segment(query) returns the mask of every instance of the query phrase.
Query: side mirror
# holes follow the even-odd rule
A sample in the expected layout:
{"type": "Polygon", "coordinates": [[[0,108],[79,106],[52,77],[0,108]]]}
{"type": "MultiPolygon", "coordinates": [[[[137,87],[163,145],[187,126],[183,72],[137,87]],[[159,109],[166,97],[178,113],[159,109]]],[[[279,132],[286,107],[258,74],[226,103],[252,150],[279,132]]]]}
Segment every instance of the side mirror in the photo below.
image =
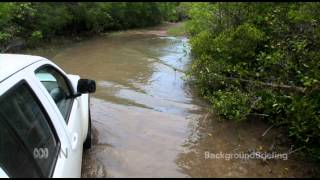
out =
{"type": "Polygon", "coordinates": [[[96,90],[96,84],[94,80],[84,79],[80,79],[78,80],[77,91],[79,93],[94,93],[96,90]]]}

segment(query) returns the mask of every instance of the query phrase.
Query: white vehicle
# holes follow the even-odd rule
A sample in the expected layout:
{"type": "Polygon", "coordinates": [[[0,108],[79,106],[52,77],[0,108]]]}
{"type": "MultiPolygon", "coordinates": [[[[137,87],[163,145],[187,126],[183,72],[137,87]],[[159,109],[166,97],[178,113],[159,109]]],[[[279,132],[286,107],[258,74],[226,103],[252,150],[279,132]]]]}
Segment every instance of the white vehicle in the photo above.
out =
{"type": "Polygon", "coordinates": [[[6,54],[0,54],[0,160],[0,177],[81,177],[81,169],[83,148],[91,148],[91,126],[89,94],[95,92],[96,85],[94,80],[82,79],[76,75],[67,74],[56,65],[47,59],[38,56],[6,54]]]}

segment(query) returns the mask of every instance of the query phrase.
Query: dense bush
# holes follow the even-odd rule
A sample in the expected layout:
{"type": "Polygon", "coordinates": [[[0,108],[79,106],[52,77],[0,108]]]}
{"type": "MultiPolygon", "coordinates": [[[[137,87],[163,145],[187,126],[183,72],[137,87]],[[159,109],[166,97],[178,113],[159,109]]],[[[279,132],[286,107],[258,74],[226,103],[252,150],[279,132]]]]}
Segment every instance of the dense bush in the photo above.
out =
{"type": "Polygon", "coordinates": [[[320,156],[320,45],[320,3],[226,3],[194,3],[189,5],[188,15],[191,19],[187,24],[187,29],[191,37],[192,52],[194,57],[190,73],[195,77],[203,95],[212,103],[214,109],[227,118],[240,121],[248,119],[249,115],[261,116],[271,123],[288,129],[288,134],[298,147],[305,147],[304,152],[309,153],[319,160],[320,156]]]}
{"type": "Polygon", "coordinates": [[[23,39],[29,45],[35,45],[42,40],[47,40],[58,35],[75,35],[84,32],[96,33],[103,32],[110,30],[117,30],[149,26],[158,24],[165,20],[172,21],[179,20],[180,15],[176,8],[180,3],[142,2],[138,3],[118,2],[66,2],[62,3],[52,2],[47,2],[43,3],[37,2],[12,2],[8,3],[0,3],[0,47],[3,52],[9,44],[23,39]]]}

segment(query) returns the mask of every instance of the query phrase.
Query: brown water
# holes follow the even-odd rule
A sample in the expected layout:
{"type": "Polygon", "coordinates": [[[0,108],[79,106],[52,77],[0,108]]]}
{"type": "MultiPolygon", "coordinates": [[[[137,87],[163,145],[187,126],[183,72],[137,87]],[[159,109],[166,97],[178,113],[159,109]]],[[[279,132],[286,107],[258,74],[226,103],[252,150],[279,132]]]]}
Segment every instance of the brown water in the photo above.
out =
{"type": "Polygon", "coordinates": [[[190,61],[190,49],[187,38],[166,36],[165,28],[149,29],[124,32],[98,37],[71,45],[67,48],[60,50],[52,59],[68,73],[78,74],[85,78],[95,79],[97,83],[97,91],[91,98],[91,111],[93,123],[93,133],[94,137],[92,149],[84,153],[82,171],[82,177],[306,177],[311,176],[315,173],[313,164],[295,160],[294,155],[289,155],[288,160],[275,160],[205,159],[205,152],[216,153],[236,153],[247,152],[251,149],[257,149],[262,152],[275,149],[280,152],[284,152],[289,149],[272,146],[280,139],[277,130],[271,129],[265,137],[260,136],[269,127],[255,119],[245,123],[236,123],[229,121],[219,121],[219,117],[208,112],[208,108],[187,83],[187,78],[182,71],[186,70],[190,61]]]}

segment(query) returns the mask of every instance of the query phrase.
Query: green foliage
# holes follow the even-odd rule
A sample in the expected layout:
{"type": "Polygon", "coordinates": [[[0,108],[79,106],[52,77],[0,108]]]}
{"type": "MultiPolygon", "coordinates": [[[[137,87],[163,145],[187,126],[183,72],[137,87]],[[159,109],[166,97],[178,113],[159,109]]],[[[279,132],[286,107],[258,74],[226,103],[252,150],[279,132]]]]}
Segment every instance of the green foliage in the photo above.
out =
{"type": "Polygon", "coordinates": [[[33,27],[24,31],[24,32],[31,31],[33,34],[34,30],[40,30],[45,37],[45,38],[49,38],[54,36],[57,35],[63,34],[64,29],[68,23],[69,23],[72,18],[72,17],[68,10],[66,6],[61,6],[60,4],[52,3],[38,3],[33,5],[33,7],[38,10],[37,11],[36,15],[34,18],[33,27]]]}
{"type": "Polygon", "coordinates": [[[10,33],[6,32],[0,32],[0,43],[3,43],[9,41],[12,37],[12,35],[10,33]]]}
{"type": "Polygon", "coordinates": [[[105,32],[111,30],[118,30],[156,25],[164,21],[176,21],[180,20],[183,12],[181,8],[177,8],[180,3],[156,2],[140,2],[136,3],[122,2],[66,2],[62,3],[54,2],[47,2],[43,3],[37,2],[12,2],[8,3],[0,3],[0,49],[5,48],[12,40],[21,38],[26,40],[30,46],[33,46],[42,40],[48,40],[58,35],[76,35],[80,33],[96,33],[105,32]]]}
{"type": "Polygon", "coordinates": [[[43,35],[41,31],[35,31],[31,33],[31,37],[29,39],[29,43],[32,47],[33,46],[39,42],[43,37],[43,35]]]}
{"type": "Polygon", "coordinates": [[[248,95],[238,91],[239,92],[229,92],[215,91],[212,96],[209,96],[210,101],[215,109],[217,110],[228,119],[234,119],[238,121],[246,120],[245,119],[248,114],[249,116],[250,110],[251,112],[250,105],[250,98],[248,95]]]}
{"type": "Polygon", "coordinates": [[[208,3],[192,3],[194,4],[189,4],[187,7],[188,16],[192,18],[192,21],[190,21],[187,23],[188,27],[188,30],[189,34],[194,35],[200,33],[204,30],[208,30],[210,29],[209,26],[212,22],[214,18],[214,16],[209,13],[215,9],[215,6],[212,6],[208,3]]]}
{"type": "Polygon", "coordinates": [[[12,18],[11,15],[14,8],[13,4],[11,3],[0,3],[0,27],[2,27],[9,23],[12,18]]]}
{"type": "Polygon", "coordinates": [[[287,127],[289,136],[296,142],[297,146],[305,147],[305,153],[312,153],[316,159],[320,159],[320,153],[319,149],[320,143],[320,63],[320,55],[319,51],[320,45],[320,3],[236,3],[190,3],[187,9],[190,19],[186,25],[187,30],[191,37],[191,46],[194,59],[189,73],[196,78],[196,82],[204,95],[212,104],[214,109],[226,118],[238,121],[247,119],[250,114],[263,114],[266,120],[275,125],[287,127]]]}
{"type": "Polygon", "coordinates": [[[188,21],[183,21],[185,22],[181,22],[176,25],[178,26],[174,26],[170,28],[167,30],[168,34],[172,35],[173,36],[183,36],[187,35],[186,32],[186,22],[188,21]]]}

